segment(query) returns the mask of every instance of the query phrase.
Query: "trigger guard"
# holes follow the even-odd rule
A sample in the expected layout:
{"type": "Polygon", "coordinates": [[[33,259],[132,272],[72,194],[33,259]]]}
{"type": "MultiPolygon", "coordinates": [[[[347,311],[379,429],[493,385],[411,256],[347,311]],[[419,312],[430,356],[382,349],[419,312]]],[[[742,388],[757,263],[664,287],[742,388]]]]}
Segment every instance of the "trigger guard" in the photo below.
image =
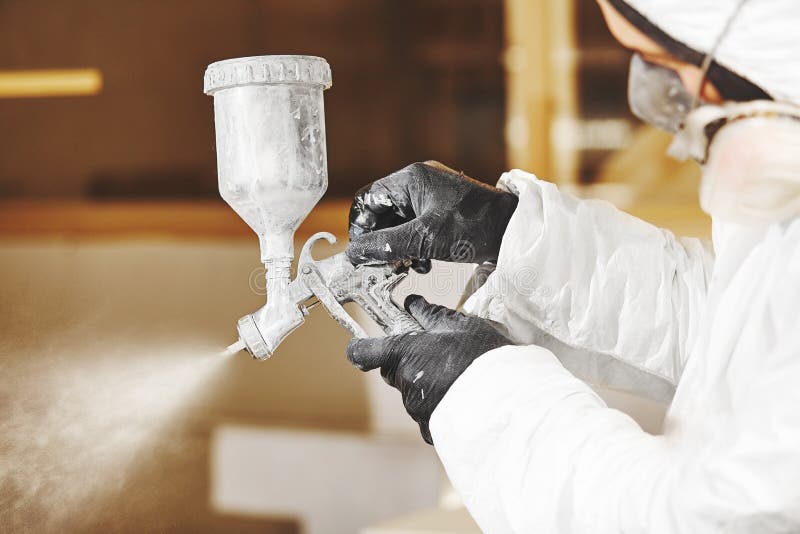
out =
{"type": "Polygon", "coordinates": [[[312,263],[315,261],[311,253],[313,247],[316,242],[323,239],[327,241],[331,244],[335,244],[337,240],[335,236],[329,232],[319,232],[314,234],[306,241],[301,250],[299,260],[299,264],[312,263]]]}

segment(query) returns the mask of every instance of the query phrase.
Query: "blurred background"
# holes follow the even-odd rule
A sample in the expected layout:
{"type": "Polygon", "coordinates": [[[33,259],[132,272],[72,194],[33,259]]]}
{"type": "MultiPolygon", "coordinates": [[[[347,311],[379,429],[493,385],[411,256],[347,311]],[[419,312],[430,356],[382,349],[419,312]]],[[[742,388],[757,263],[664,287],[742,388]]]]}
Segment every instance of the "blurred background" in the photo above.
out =
{"type": "MultiPolygon", "coordinates": [[[[628,112],[626,94],[629,54],[612,40],[593,0],[341,0],[115,1],[0,0],[0,527],[2,531],[323,532],[473,532],[477,530],[453,496],[433,450],[422,443],[396,395],[373,374],[356,373],[343,357],[348,335],[319,308],[269,362],[258,363],[241,354],[225,360],[217,353],[235,338],[235,320],[264,304],[263,276],[256,237],[217,196],[212,99],[201,92],[204,67],[218,59],[265,54],[308,54],[326,57],[333,71],[333,88],[325,93],[329,176],[329,192],[297,233],[298,242],[323,229],[346,239],[348,201],[358,188],[413,161],[436,159],[490,184],[507,168],[524,168],[583,197],[603,198],[643,218],[684,235],[708,235],[710,226],[696,204],[698,170],[665,157],[670,137],[639,124],[628,112]]],[[[410,283],[438,303],[455,305],[469,268],[437,265],[434,274],[410,283]]],[[[646,429],[657,430],[663,407],[616,392],[604,392],[610,402],[634,415],[646,429]]]]}

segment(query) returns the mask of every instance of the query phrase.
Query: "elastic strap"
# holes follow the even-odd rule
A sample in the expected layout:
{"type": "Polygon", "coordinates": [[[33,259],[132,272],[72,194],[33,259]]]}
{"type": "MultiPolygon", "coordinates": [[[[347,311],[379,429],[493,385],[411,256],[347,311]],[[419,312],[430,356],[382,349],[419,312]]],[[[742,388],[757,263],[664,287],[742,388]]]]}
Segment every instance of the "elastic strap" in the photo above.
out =
{"type": "Polygon", "coordinates": [[[701,100],[701,93],[708,77],[709,70],[716,54],[716,53],[730,30],[734,21],[744,5],[749,0],[739,0],[737,5],[728,18],[722,30],[716,40],[714,44],[705,56],[701,65],[701,80],[696,93],[693,97],[692,109],[695,109],[699,104],[701,100]]]}

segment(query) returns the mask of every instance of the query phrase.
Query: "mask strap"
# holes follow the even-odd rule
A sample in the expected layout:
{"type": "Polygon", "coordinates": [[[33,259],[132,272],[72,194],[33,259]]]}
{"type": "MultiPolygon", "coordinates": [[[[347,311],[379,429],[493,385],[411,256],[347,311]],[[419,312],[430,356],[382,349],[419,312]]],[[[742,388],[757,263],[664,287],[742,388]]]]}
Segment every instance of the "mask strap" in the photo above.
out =
{"type": "Polygon", "coordinates": [[[700,83],[696,92],[693,96],[692,109],[696,109],[700,105],[701,99],[701,94],[704,86],[707,80],[707,74],[715,56],[724,39],[730,30],[734,21],[748,0],[740,0],[728,18],[721,32],[711,48],[705,55],[701,67],[701,78],[700,83]]]}

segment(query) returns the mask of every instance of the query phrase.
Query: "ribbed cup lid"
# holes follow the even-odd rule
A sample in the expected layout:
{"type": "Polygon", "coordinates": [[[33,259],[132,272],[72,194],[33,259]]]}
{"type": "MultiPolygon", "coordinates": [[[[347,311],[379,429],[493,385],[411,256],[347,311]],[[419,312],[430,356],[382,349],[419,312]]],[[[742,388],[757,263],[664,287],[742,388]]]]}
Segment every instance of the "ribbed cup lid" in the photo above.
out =
{"type": "Polygon", "coordinates": [[[332,86],[332,79],[330,67],[325,59],[313,56],[287,55],[272,55],[268,56],[257,56],[231,59],[212,63],[207,67],[204,78],[204,92],[210,95],[219,90],[244,85],[281,84],[310,84],[319,85],[326,89],[332,86]]]}

